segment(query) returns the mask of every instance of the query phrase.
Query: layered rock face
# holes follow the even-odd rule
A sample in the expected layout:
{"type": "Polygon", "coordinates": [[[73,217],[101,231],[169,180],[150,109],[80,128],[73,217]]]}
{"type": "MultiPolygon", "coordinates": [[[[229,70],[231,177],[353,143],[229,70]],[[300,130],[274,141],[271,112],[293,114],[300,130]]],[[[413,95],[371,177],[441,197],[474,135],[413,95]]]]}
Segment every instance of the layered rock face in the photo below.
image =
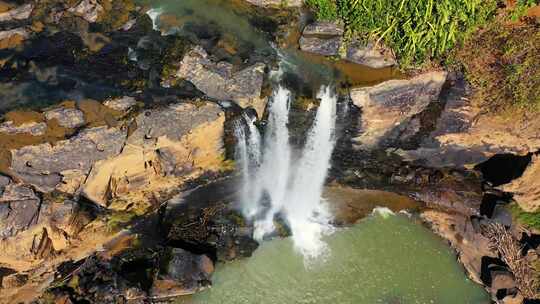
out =
{"type": "Polygon", "coordinates": [[[526,211],[534,212],[538,211],[537,196],[537,157],[533,152],[538,150],[537,138],[532,135],[537,127],[534,118],[531,122],[529,117],[518,117],[511,121],[502,117],[484,114],[468,100],[467,96],[470,92],[462,80],[444,72],[431,72],[403,80],[388,81],[372,87],[352,88],[350,93],[353,104],[359,108],[357,127],[350,128],[350,147],[337,148],[335,168],[339,182],[365,189],[398,191],[424,203],[428,209],[421,212],[421,218],[434,231],[449,241],[459,254],[459,258],[473,280],[486,286],[496,300],[502,303],[521,302],[524,298],[535,296],[527,293],[521,277],[535,272],[531,265],[519,270],[508,261],[506,248],[497,247],[498,238],[485,231],[494,225],[501,225],[502,229],[509,232],[505,237],[508,242],[531,249],[527,252],[516,253],[515,259],[532,263],[537,260],[537,249],[529,234],[522,234],[520,226],[505,206],[512,199],[526,211]],[[531,155],[529,164],[523,167],[523,172],[518,172],[524,160],[524,155],[531,155]],[[488,161],[491,157],[506,155],[506,161],[488,161]],[[516,126],[526,121],[521,127],[516,126]]]}
{"type": "Polygon", "coordinates": [[[443,98],[445,105],[434,130],[422,141],[417,149],[399,151],[406,160],[422,160],[431,166],[440,167],[446,166],[471,167],[487,160],[497,154],[507,154],[524,155],[540,150],[540,142],[535,134],[540,126],[538,120],[534,118],[534,114],[521,116],[508,117],[483,114],[481,107],[472,104],[465,94],[465,88],[459,84],[452,87],[443,98]]]}
{"type": "Polygon", "coordinates": [[[385,82],[373,87],[351,89],[351,97],[355,105],[362,109],[362,114],[360,134],[355,140],[361,149],[373,149],[388,146],[404,135],[408,128],[415,123],[412,119],[414,116],[424,111],[431,102],[437,102],[443,85],[446,80],[446,72],[434,72],[423,74],[408,80],[393,80],[385,82]]]}
{"type": "Polygon", "coordinates": [[[122,151],[107,159],[103,159],[95,163],[82,188],[82,194],[93,201],[105,206],[110,199],[127,195],[136,197],[136,192],[143,189],[149,193],[169,186],[171,182],[196,176],[207,170],[219,170],[222,162],[224,153],[222,140],[225,116],[222,110],[216,104],[208,104],[199,106],[190,104],[177,104],[164,109],[146,111],[138,115],[132,123],[136,128],[125,141],[122,151]]]}

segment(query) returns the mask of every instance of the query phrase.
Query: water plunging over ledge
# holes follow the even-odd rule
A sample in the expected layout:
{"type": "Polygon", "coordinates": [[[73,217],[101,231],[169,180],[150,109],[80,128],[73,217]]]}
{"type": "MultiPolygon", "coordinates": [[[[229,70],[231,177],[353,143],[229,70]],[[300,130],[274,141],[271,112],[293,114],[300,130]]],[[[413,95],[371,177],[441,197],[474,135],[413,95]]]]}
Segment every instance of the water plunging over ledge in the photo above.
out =
{"type": "MultiPolygon", "coordinates": [[[[328,215],[321,192],[334,142],[335,99],[327,88],[319,93],[321,104],[302,151],[293,150],[289,143],[291,136],[288,130],[291,93],[283,87],[275,87],[268,110],[267,126],[262,136],[250,117],[244,116],[244,127],[237,126],[236,135],[240,142],[237,148],[237,162],[242,178],[239,188],[241,207],[244,214],[256,224],[256,236],[260,238],[274,230],[274,218],[286,219],[294,237],[262,242],[252,257],[225,264],[218,264],[213,279],[213,287],[201,293],[177,299],[177,303],[187,304],[240,303],[280,304],[284,303],[395,304],[431,303],[444,304],[486,304],[491,302],[482,288],[467,279],[452,250],[429,230],[403,215],[394,215],[389,212],[378,212],[350,228],[334,230],[331,235],[326,234],[328,215]],[[306,261],[317,261],[306,267],[306,261]]],[[[190,36],[202,29],[219,29],[221,35],[233,35],[241,55],[255,61],[276,50],[281,63],[280,71],[294,74],[313,87],[336,80],[336,64],[315,56],[306,56],[295,48],[280,50],[273,49],[259,30],[252,27],[248,16],[244,16],[234,9],[235,1],[221,0],[159,0],[151,2],[152,7],[161,9],[161,13],[177,16],[178,25],[169,26],[172,33],[190,36]]],[[[345,74],[350,84],[361,85],[373,84],[393,77],[393,73],[377,73],[347,64],[338,74],[345,74]]],[[[153,17],[155,25],[168,19],[153,17]]],[[[234,62],[232,58],[220,59],[234,62]]]]}
{"type": "Polygon", "coordinates": [[[306,144],[299,156],[293,155],[289,140],[288,117],[291,92],[280,86],[274,92],[269,109],[269,117],[265,136],[263,141],[251,119],[246,119],[248,132],[242,127],[237,128],[238,146],[237,159],[243,182],[241,186],[241,205],[245,216],[250,220],[254,220],[256,229],[255,234],[256,238],[261,239],[275,230],[274,223],[275,217],[279,215],[285,219],[291,230],[295,248],[308,259],[315,258],[324,252],[325,245],[321,240],[323,233],[329,230],[329,214],[321,197],[326,176],[335,142],[334,134],[337,98],[329,87],[322,87],[318,95],[320,102],[315,119],[307,136],[306,144]]]}

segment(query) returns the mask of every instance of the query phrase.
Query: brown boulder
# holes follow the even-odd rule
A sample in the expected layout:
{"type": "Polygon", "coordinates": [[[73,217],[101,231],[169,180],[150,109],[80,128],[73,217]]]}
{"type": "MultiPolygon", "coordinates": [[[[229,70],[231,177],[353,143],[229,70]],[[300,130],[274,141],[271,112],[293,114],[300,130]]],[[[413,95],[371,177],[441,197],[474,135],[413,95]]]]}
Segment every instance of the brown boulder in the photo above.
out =
{"type": "Polygon", "coordinates": [[[185,295],[193,294],[205,288],[211,284],[210,278],[214,270],[213,262],[206,255],[196,255],[179,248],[171,248],[168,251],[166,260],[162,266],[157,278],[154,281],[149,295],[154,299],[163,299],[185,295]]]}
{"type": "Polygon", "coordinates": [[[363,149],[371,149],[385,146],[393,142],[407,126],[413,116],[422,112],[432,102],[438,102],[439,97],[442,87],[446,80],[447,72],[430,72],[405,80],[391,80],[372,87],[356,88],[351,90],[351,97],[355,105],[362,109],[361,127],[360,134],[355,140],[357,147],[363,149]]]}

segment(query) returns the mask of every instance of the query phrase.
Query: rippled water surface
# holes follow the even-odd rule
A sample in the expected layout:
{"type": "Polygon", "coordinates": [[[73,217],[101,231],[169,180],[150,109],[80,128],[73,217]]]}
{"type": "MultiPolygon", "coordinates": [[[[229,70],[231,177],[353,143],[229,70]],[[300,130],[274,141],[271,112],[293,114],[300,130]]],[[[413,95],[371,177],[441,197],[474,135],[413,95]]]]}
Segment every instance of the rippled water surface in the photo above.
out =
{"type": "Polygon", "coordinates": [[[325,304],[330,303],[349,304],[418,304],[422,303],[449,304],[489,304],[488,296],[482,288],[466,278],[453,253],[444,242],[420,225],[413,222],[403,215],[383,215],[379,214],[368,218],[351,228],[338,231],[326,238],[332,254],[306,270],[302,255],[295,252],[291,241],[286,239],[263,243],[251,258],[223,265],[219,265],[213,279],[214,285],[211,289],[195,296],[182,299],[178,303],[188,304],[207,303],[226,303],[231,304],[248,303],[273,304],[300,303],[325,304]]]}

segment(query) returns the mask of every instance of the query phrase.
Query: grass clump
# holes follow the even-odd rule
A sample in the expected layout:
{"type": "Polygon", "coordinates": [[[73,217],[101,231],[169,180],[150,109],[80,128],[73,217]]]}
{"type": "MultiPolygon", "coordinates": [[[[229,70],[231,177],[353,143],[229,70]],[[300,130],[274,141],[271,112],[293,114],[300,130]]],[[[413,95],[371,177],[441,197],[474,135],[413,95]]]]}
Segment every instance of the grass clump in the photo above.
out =
{"type": "Polygon", "coordinates": [[[441,58],[467,35],[479,25],[484,23],[494,15],[497,8],[497,0],[308,0],[307,4],[315,10],[318,18],[328,20],[340,19],[344,21],[349,35],[355,35],[364,39],[374,39],[384,43],[395,51],[398,56],[403,67],[421,64],[427,60],[441,58]]]}
{"type": "Polygon", "coordinates": [[[315,10],[316,16],[318,20],[329,21],[337,20],[338,16],[337,6],[335,1],[331,0],[306,0],[307,5],[315,10]]]}
{"type": "Polygon", "coordinates": [[[533,229],[540,231],[540,212],[527,212],[522,209],[517,203],[513,203],[508,206],[513,218],[519,223],[528,228],[533,229]]]}
{"type": "Polygon", "coordinates": [[[501,20],[493,23],[466,39],[464,45],[456,50],[456,60],[464,66],[467,77],[475,88],[474,101],[483,107],[486,112],[499,113],[505,111],[519,109],[517,110],[536,111],[540,110],[540,50],[540,25],[535,22],[522,22],[517,24],[507,23],[501,20]]]}

